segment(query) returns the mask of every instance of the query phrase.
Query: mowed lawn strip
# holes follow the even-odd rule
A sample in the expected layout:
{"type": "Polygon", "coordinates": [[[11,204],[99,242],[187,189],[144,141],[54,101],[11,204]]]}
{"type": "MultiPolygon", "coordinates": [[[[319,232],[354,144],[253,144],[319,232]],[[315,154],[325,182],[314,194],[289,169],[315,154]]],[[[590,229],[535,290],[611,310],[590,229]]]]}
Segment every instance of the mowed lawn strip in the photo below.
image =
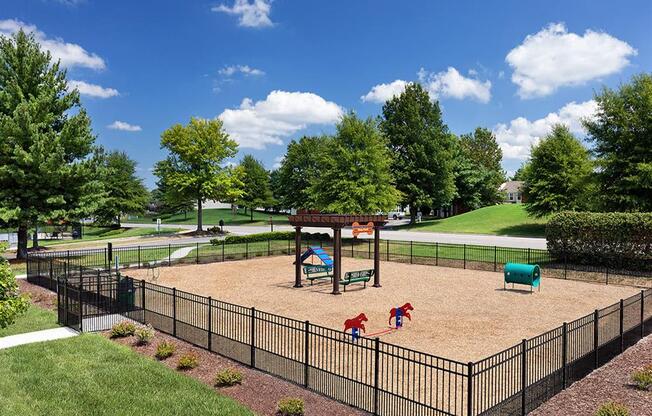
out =
{"type": "Polygon", "coordinates": [[[49,329],[58,327],[56,313],[39,307],[32,304],[30,304],[29,308],[25,313],[17,318],[15,323],[8,327],[0,330],[0,337],[1,337],[49,329]]]}
{"type": "Polygon", "coordinates": [[[0,414],[5,415],[165,415],[254,415],[248,409],[231,399],[217,393],[209,387],[193,379],[168,368],[153,360],[140,356],[127,347],[119,345],[96,334],[85,334],[74,338],[22,346],[0,351],[0,414]]]}
{"type": "MultiPolygon", "coordinates": [[[[265,225],[269,223],[270,216],[273,218],[274,224],[288,224],[288,218],[286,214],[272,214],[258,211],[254,211],[252,223],[250,213],[244,214],[244,210],[240,209],[237,214],[233,214],[230,209],[209,208],[203,210],[203,223],[206,225],[218,225],[220,220],[223,220],[226,225],[265,225]]],[[[181,213],[172,215],[151,215],[131,218],[123,223],[146,223],[155,222],[157,218],[161,218],[163,224],[176,224],[193,225],[197,223],[197,211],[195,210],[186,214],[181,213]]]]}
{"type": "Polygon", "coordinates": [[[544,237],[547,219],[530,217],[527,213],[523,204],[502,204],[482,208],[466,213],[444,219],[434,220],[426,220],[420,223],[399,227],[404,230],[450,233],[465,233],[499,235],[530,237],[544,237]]]}

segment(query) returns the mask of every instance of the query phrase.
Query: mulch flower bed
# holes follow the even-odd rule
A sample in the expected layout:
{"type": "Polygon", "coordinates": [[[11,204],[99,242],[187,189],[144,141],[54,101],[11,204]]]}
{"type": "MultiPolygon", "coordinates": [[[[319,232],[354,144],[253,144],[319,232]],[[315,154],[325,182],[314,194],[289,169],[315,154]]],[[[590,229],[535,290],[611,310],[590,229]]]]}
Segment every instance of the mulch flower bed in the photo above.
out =
{"type": "Polygon", "coordinates": [[[580,416],[593,415],[602,404],[609,401],[617,402],[627,407],[631,416],[641,416],[652,415],[652,391],[645,391],[637,390],[633,385],[631,379],[633,372],[652,364],[652,334],[633,346],[604,366],[596,370],[585,378],[575,383],[571,387],[560,393],[530,414],[534,416],[546,416],[551,415],[580,416]]]}
{"type": "MultiPolygon", "coordinates": [[[[277,415],[276,408],[278,400],[286,397],[301,398],[305,403],[305,415],[327,415],[331,416],[358,415],[368,415],[368,413],[362,412],[340,403],[273,376],[242,365],[221,356],[162,333],[155,331],[154,337],[148,345],[137,345],[135,337],[119,338],[112,340],[118,343],[128,346],[138,353],[154,359],[157,345],[163,341],[172,342],[176,347],[176,351],[172,356],[159,362],[176,371],[177,364],[180,357],[188,353],[195,354],[198,358],[199,363],[198,367],[182,372],[210,386],[214,386],[216,373],[229,367],[243,374],[242,384],[229,387],[215,388],[218,392],[234,399],[248,407],[258,415],[277,415]]],[[[108,338],[110,330],[102,334],[108,338]]]]}
{"type": "Polygon", "coordinates": [[[17,279],[20,292],[29,294],[31,303],[48,310],[56,310],[57,294],[49,290],[30,283],[23,279],[17,279]]]}

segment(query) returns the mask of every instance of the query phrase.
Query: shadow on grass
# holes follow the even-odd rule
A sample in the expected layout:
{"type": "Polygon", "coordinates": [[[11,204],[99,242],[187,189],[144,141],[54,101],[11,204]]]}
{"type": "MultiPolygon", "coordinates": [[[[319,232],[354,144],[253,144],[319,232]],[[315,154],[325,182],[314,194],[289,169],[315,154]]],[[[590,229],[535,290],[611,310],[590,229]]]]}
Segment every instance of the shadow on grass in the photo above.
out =
{"type": "Polygon", "coordinates": [[[507,236],[534,237],[545,237],[545,224],[533,223],[525,223],[501,228],[496,231],[496,235],[507,236]]]}

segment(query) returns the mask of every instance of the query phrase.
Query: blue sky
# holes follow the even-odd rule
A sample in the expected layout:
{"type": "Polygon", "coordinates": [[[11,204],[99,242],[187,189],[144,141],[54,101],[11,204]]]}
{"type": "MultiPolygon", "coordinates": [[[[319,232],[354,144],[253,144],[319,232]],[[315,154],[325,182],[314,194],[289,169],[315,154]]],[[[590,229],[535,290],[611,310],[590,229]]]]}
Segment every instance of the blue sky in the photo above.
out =
{"type": "Polygon", "coordinates": [[[441,104],[446,124],[458,135],[482,125],[495,131],[505,155],[503,167],[513,172],[528,155],[529,147],[556,122],[567,123],[576,134],[583,135],[579,119],[594,114],[593,93],[604,85],[615,88],[634,74],[652,70],[652,1],[549,1],[543,2],[383,1],[235,0],[197,1],[1,0],[0,33],[10,34],[20,26],[34,32],[38,40],[64,63],[91,117],[98,142],[108,148],[124,150],[139,163],[139,173],[150,188],[155,183],[150,168],[166,154],[158,147],[161,132],[175,123],[187,123],[191,116],[222,119],[228,132],[241,144],[239,158],[247,152],[262,160],[269,169],[274,167],[289,141],[304,134],[331,133],[340,114],[352,110],[364,117],[380,115],[383,100],[402,90],[405,82],[420,81],[441,104]]]}

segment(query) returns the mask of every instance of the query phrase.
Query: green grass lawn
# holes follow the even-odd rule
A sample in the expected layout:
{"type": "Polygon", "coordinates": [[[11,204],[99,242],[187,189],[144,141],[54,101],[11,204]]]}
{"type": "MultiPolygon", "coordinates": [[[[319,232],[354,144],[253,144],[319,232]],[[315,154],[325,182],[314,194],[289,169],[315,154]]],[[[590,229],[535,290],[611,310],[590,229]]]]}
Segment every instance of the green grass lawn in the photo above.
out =
{"type": "Polygon", "coordinates": [[[44,309],[34,305],[30,305],[29,309],[22,315],[17,318],[14,324],[6,328],[0,330],[0,337],[36,331],[58,327],[56,313],[52,311],[44,309]]]}
{"type": "MultiPolygon", "coordinates": [[[[253,216],[254,220],[251,221],[249,211],[245,216],[244,209],[239,209],[238,214],[234,216],[230,209],[203,209],[203,221],[205,225],[217,225],[222,218],[226,225],[268,225],[270,214],[273,218],[274,224],[288,224],[287,215],[271,214],[255,211],[253,216]]],[[[162,222],[166,224],[196,224],[197,220],[196,216],[197,211],[189,212],[185,215],[182,213],[173,215],[132,217],[127,222],[125,219],[124,223],[144,223],[155,222],[156,218],[161,218],[162,222]]]]}
{"type": "Polygon", "coordinates": [[[452,233],[469,233],[516,236],[535,237],[544,237],[546,219],[539,219],[528,216],[522,204],[503,204],[482,208],[477,210],[440,220],[427,220],[417,224],[401,227],[401,229],[420,231],[452,233]]]}
{"type": "Polygon", "coordinates": [[[118,345],[96,334],[85,334],[74,338],[22,346],[0,351],[0,413],[4,416],[17,415],[138,415],[197,415],[254,415],[247,408],[231,399],[217,393],[209,387],[187,376],[180,374],[153,360],[141,356],[124,346],[118,345]]]}
{"type": "MultiPolygon", "coordinates": [[[[117,228],[86,226],[85,225],[84,230],[83,238],[78,240],[63,239],[43,240],[38,241],[40,246],[52,246],[64,244],[90,242],[95,241],[120,238],[165,235],[170,235],[184,230],[182,229],[162,229],[158,234],[155,228],[127,228],[125,227],[117,228]]],[[[31,248],[32,240],[29,240],[29,245],[31,248]]]]}

